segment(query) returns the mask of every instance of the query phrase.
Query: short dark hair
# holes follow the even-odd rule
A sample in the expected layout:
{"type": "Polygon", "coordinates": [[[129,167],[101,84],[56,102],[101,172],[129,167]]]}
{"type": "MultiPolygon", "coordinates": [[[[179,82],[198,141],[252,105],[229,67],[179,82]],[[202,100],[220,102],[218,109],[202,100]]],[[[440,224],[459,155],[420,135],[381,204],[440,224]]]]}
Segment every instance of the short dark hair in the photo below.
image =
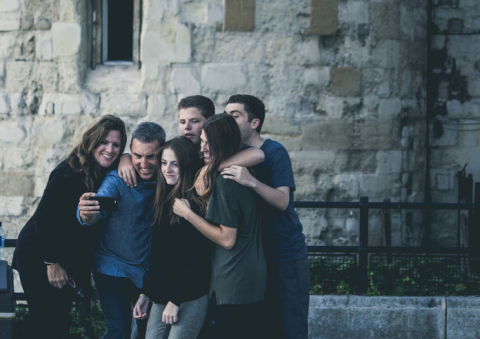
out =
{"type": "Polygon", "coordinates": [[[201,95],[196,95],[192,96],[189,96],[182,99],[180,101],[178,104],[178,110],[193,107],[199,109],[203,117],[207,119],[211,116],[215,115],[215,108],[214,104],[211,99],[201,95]]]}
{"type": "Polygon", "coordinates": [[[135,139],[143,143],[151,143],[157,140],[158,142],[158,146],[162,146],[165,142],[166,137],[166,133],[162,126],[156,123],[152,122],[142,122],[136,126],[132,134],[131,143],[135,139]]]}
{"type": "Polygon", "coordinates": [[[260,122],[258,127],[256,129],[258,133],[260,133],[265,117],[265,106],[263,102],[258,98],[254,96],[245,94],[237,94],[231,96],[228,100],[227,104],[236,103],[245,105],[243,106],[248,116],[249,122],[253,119],[259,119],[260,122]]]}

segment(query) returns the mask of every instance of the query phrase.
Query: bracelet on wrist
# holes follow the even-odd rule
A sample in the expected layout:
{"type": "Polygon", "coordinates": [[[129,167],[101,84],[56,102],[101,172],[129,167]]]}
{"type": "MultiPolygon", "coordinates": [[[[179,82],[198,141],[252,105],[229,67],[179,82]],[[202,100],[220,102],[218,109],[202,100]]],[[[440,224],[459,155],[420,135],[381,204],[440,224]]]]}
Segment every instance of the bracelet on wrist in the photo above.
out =
{"type": "Polygon", "coordinates": [[[142,293],[141,295],[140,293],[140,297],[142,297],[148,301],[150,301],[150,300],[146,295],[142,293]]]}

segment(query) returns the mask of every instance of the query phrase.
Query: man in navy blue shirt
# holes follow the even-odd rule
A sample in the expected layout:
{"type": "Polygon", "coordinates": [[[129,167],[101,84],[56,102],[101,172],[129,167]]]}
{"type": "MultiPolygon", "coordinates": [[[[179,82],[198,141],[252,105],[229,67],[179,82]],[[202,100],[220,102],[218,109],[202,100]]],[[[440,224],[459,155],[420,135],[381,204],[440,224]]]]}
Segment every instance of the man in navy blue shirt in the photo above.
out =
{"type": "Polygon", "coordinates": [[[231,179],[245,186],[250,187],[262,197],[265,203],[262,210],[264,215],[262,227],[264,249],[267,262],[267,283],[265,297],[265,304],[267,308],[264,313],[268,323],[264,337],[269,338],[292,338],[299,339],[308,337],[308,315],[310,279],[306,244],[302,225],[294,208],[294,199],[293,194],[295,186],[291,162],[288,153],[280,143],[269,139],[263,139],[260,134],[265,115],[265,107],[262,101],[252,95],[234,95],[229,98],[225,111],[234,117],[240,129],[243,143],[250,146],[261,149],[265,155],[265,161],[254,167],[256,177],[252,176],[248,170],[240,166],[232,166],[221,171],[225,178],[231,179]]]}
{"type": "Polygon", "coordinates": [[[106,323],[107,330],[103,339],[116,338],[130,338],[130,332],[132,317],[132,307],[138,298],[140,290],[145,282],[149,268],[148,258],[150,254],[152,231],[153,202],[156,189],[156,164],[155,155],[158,150],[165,142],[165,130],[159,125],[152,122],[145,122],[138,125],[132,135],[131,149],[132,153],[132,162],[136,172],[137,185],[133,187],[128,187],[115,170],[108,173],[97,193],[85,193],[80,199],[77,216],[82,225],[91,225],[102,219],[104,223],[103,233],[97,250],[94,255],[94,277],[106,323]],[[118,211],[112,212],[99,212],[97,201],[85,199],[96,195],[100,196],[115,197],[118,202],[118,211]]]}

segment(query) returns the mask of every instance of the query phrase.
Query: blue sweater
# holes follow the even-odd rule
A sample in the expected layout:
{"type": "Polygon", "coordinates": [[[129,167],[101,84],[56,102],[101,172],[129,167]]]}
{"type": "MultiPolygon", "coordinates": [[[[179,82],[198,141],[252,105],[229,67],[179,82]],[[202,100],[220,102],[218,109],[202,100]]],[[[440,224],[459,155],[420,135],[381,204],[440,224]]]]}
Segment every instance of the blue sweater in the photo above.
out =
{"type": "MultiPolygon", "coordinates": [[[[108,173],[98,191],[97,196],[117,197],[118,205],[118,211],[112,212],[102,212],[98,214],[93,224],[102,219],[105,223],[99,246],[94,255],[94,266],[100,272],[109,276],[129,278],[137,287],[141,288],[145,281],[150,267],[148,260],[151,251],[153,206],[153,200],[155,195],[156,183],[149,183],[143,180],[137,175],[137,187],[129,188],[119,176],[116,170],[108,173]]],[[[77,210],[77,216],[80,221],[79,210],[77,210]]],[[[85,226],[92,225],[81,222],[85,226]]]]}

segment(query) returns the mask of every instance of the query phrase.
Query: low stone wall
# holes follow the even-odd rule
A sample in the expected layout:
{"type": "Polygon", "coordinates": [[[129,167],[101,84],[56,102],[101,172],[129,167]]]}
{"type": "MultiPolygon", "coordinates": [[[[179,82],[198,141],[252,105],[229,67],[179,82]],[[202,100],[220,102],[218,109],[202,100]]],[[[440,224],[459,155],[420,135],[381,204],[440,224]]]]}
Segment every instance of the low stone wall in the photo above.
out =
{"type": "Polygon", "coordinates": [[[338,339],[342,338],[353,339],[358,338],[365,339],[369,338],[376,339],[386,338],[391,339],[397,338],[402,339],[453,339],[459,338],[466,339],[480,338],[480,298],[476,297],[375,297],[353,296],[310,296],[309,325],[309,338],[328,339],[338,339]]]}

